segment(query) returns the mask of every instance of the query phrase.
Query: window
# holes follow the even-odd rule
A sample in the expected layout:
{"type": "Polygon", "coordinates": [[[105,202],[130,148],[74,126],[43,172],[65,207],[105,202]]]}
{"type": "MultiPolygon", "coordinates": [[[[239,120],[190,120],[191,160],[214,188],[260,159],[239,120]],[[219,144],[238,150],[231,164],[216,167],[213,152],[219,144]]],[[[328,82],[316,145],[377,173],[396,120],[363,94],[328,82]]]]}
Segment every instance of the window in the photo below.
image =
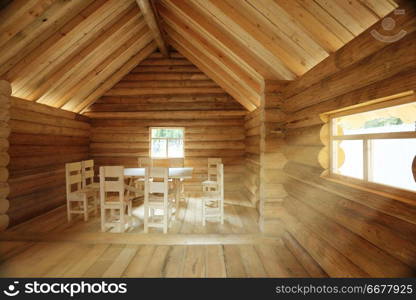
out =
{"type": "Polygon", "coordinates": [[[150,131],[151,141],[150,139],[151,158],[177,158],[184,157],[184,128],[151,128],[150,131]]]}
{"type": "Polygon", "coordinates": [[[416,184],[412,171],[412,163],[416,155],[416,102],[411,102],[398,99],[352,110],[329,114],[330,120],[331,139],[330,144],[330,174],[344,176],[371,183],[379,184],[406,190],[416,191],[416,184]]]}

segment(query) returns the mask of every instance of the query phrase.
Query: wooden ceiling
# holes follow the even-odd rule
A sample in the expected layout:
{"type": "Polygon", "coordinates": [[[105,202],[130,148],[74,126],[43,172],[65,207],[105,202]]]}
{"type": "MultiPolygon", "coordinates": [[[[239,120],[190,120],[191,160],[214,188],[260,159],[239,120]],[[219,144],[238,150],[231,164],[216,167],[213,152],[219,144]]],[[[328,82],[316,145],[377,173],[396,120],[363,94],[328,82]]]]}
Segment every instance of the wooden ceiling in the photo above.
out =
{"type": "Polygon", "coordinates": [[[147,0],[87,0],[13,0],[0,11],[0,78],[11,81],[14,96],[80,113],[112,87],[158,47],[164,53],[169,47],[164,42],[179,51],[247,109],[251,111],[259,106],[265,80],[295,80],[397,7],[393,0],[185,0],[155,0],[152,6],[156,20],[149,19],[149,6],[143,6],[147,0]]]}
{"type": "Polygon", "coordinates": [[[139,63],[156,49],[156,44],[136,2],[132,0],[73,0],[69,1],[57,0],[15,0],[0,12],[0,77],[11,82],[14,96],[68,110],[78,112],[93,102],[139,63]]]}

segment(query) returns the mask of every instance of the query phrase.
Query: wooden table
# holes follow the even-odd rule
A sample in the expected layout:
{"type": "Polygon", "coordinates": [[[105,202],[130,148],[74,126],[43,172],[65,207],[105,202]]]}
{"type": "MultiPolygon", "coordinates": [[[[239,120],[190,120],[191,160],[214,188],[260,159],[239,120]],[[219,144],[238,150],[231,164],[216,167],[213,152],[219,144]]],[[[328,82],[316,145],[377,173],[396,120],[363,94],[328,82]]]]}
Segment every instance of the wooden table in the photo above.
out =
{"type": "MultiPolygon", "coordinates": [[[[169,172],[168,177],[174,180],[175,184],[179,187],[176,189],[176,193],[177,205],[178,205],[180,197],[180,190],[182,189],[181,185],[184,184],[181,182],[185,179],[189,179],[192,178],[193,168],[189,167],[185,167],[181,168],[169,168],[169,172]]],[[[135,177],[144,178],[145,176],[145,168],[125,168],[124,171],[124,175],[127,177],[135,177]]],[[[178,206],[177,208],[176,206],[176,212],[177,210],[178,206]]]]}
{"type": "MultiPolygon", "coordinates": [[[[183,167],[185,168],[169,168],[169,173],[168,177],[174,179],[188,179],[192,178],[193,168],[187,167],[183,167]]],[[[145,168],[125,168],[124,171],[124,175],[130,177],[145,177],[145,168]]]]}

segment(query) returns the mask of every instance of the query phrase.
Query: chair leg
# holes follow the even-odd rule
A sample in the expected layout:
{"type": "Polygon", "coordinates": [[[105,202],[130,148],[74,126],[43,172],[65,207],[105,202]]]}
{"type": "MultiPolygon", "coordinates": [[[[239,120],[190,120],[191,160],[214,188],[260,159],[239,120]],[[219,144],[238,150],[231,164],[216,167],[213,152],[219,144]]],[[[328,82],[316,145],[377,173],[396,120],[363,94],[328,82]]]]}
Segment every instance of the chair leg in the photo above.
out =
{"type": "Polygon", "coordinates": [[[144,233],[148,233],[148,225],[149,211],[149,207],[145,205],[144,210],[144,233]]]}
{"type": "Polygon", "coordinates": [[[94,202],[94,215],[97,216],[98,214],[98,198],[96,192],[94,195],[94,200],[93,198],[94,202]]]}
{"type": "Polygon", "coordinates": [[[220,220],[221,224],[224,224],[224,203],[222,202],[219,204],[221,205],[220,210],[220,220]]]}
{"type": "Polygon", "coordinates": [[[67,221],[70,222],[71,222],[72,218],[71,213],[71,207],[70,203],[72,202],[68,201],[67,202],[67,221]]]}
{"type": "Polygon", "coordinates": [[[83,204],[84,217],[84,221],[88,221],[88,199],[85,195],[84,197],[83,204]]]}
{"type": "Polygon", "coordinates": [[[128,204],[128,220],[129,218],[128,222],[128,226],[131,227],[133,225],[132,222],[132,201],[129,201],[128,204]]]}
{"type": "Polygon", "coordinates": [[[123,203],[122,206],[121,205],[119,212],[120,210],[120,232],[124,232],[125,230],[125,210],[126,208],[123,203]]]}
{"type": "Polygon", "coordinates": [[[167,205],[164,206],[163,221],[163,233],[166,234],[168,230],[168,214],[169,214],[168,210],[167,205]]]}
{"type": "Polygon", "coordinates": [[[106,213],[105,209],[103,205],[101,205],[101,231],[104,232],[105,232],[105,223],[106,213]]]}
{"type": "Polygon", "coordinates": [[[202,204],[202,225],[205,226],[206,226],[206,206],[205,199],[203,199],[202,204]]]}

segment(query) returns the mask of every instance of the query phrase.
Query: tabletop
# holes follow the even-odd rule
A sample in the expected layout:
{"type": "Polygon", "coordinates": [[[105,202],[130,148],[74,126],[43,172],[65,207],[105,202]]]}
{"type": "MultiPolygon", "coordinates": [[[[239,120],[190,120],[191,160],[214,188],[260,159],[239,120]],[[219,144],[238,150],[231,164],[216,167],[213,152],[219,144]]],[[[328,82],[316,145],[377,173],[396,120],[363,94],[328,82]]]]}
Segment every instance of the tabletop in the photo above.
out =
{"type": "MultiPolygon", "coordinates": [[[[188,179],[192,178],[193,168],[189,167],[185,167],[181,168],[169,168],[169,178],[173,178],[188,179]]],[[[125,168],[124,171],[124,175],[127,176],[140,177],[144,177],[145,175],[145,168],[125,168]]]]}

